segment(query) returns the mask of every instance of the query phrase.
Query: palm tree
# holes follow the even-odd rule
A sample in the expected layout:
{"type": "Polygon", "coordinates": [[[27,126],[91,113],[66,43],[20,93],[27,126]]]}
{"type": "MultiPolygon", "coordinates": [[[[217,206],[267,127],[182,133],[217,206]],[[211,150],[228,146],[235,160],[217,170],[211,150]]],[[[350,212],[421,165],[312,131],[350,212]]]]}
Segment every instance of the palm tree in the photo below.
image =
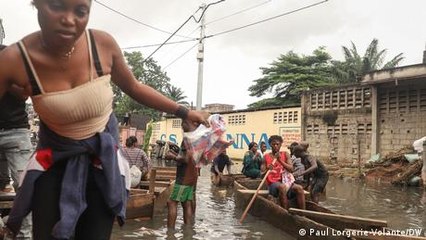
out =
{"type": "Polygon", "coordinates": [[[363,57],[359,54],[355,45],[353,42],[351,42],[352,46],[350,48],[343,46],[342,47],[345,59],[345,62],[335,62],[336,70],[337,75],[341,82],[358,82],[360,76],[368,72],[376,70],[392,68],[396,67],[404,58],[402,53],[400,53],[384,64],[383,65],[387,53],[387,49],[379,50],[378,43],[378,39],[373,39],[369,45],[363,57]]]}
{"type": "Polygon", "coordinates": [[[165,89],[165,93],[169,98],[173,100],[179,104],[189,107],[189,103],[186,101],[183,100],[187,98],[186,96],[185,96],[183,91],[178,87],[171,85],[167,85],[165,89]]]}

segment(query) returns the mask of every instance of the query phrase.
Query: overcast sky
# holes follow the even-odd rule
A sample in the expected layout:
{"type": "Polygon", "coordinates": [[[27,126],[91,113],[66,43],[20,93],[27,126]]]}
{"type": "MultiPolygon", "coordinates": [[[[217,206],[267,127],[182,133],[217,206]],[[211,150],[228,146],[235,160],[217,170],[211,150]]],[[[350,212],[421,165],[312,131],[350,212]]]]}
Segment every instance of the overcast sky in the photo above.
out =
{"type": "MultiPolygon", "coordinates": [[[[259,67],[266,67],[281,55],[291,50],[301,54],[311,54],[313,50],[320,46],[324,46],[334,59],[343,59],[341,45],[350,46],[352,40],[356,44],[359,52],[364,53],[366,47],[373,38],[379,38],[379,47],[388,49],[388,59],[402,52],[406,58],[401,65],[417,64],[421,62],[426,40],[425,14],[426,0],[330,0],[314,7],[229,33],[219,35],[206,39],[204,71],[203,104],[216,103],[232,104],[238,109],[244,109],[247,105],[260,99],[249,96],[248,87],[252,85],[254,80],[262,76],[259,67]]],[[[209,8],[206,12],[206,35],[212,35],[285,13],[321,1],[307,0],[226,0],[209,8]]],[[[204,3],[208,4],[216,1],[208,0],[97,0],[118,11],[143,23],[168,32],[173,32],[204,3]]],[[[125,18],[94,1],[88,27],[104,30],[112,34],[122,48],[162,43],[171,35],[155,30],[125,18]]],[[[164,69],[174,85],[181,88],[187,97],[186,101],[196,103],[198,64],[196,58],[197,46],[191,49],[197,42],[192,41],[163,47],[152,56],[164,69]]],[[[39,30],[35,11],[30,4],[30,0],[0,0],[0,14],[6,34],[5,44],[14,43],[27,34],[39,30]]],[[[182,36],[196,37],[200,34],[197,23],[191,20],[177,33],[182,36]]],[[[137,48],[145,57],[151,54],[156,47],[137,48]]],[[[172,38],[171,42],[189,39],[177,36],[172,38]]],[[[199,17],[199,12],[194,16],[199,17]]]]}

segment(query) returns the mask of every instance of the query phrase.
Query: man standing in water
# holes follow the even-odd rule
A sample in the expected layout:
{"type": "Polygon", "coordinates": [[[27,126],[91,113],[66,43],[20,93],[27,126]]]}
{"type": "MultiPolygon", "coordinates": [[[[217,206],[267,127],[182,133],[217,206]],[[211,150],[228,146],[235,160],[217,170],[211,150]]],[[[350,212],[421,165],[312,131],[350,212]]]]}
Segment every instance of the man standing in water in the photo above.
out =
{"type": "MultiPolygon", "coordinates": [[[[183,209],[184,223],[187,224],[193,223],[193,219],[195,214],[195,203],[196,201],[195,196],[196,186],[198,178],[198,173],[193,156],[189,150],[189,146],[186,146],[185,141],[182,141],[179,153],[169,150],[166,154],[165,158],[169,160],[173,160],[177,161],[176,178],[175,184],[167,204],[168,206],[168,210],[167,227],[174,230],[177,217],[177,211],[178,203],[181,203],[183,209]]],[[[188,122],[182,121],[182,127],[184,132],[190,132],[195,130],[197,126],[191,126],[188,122]]]]}

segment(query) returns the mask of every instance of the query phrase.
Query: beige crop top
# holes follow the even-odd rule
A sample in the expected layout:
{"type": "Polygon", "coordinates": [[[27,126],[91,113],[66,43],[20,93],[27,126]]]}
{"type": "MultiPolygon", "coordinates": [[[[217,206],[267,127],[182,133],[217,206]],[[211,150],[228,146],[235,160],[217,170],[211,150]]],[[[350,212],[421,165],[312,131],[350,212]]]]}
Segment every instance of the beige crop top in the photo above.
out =
{"type": "Polygon", "coordinates": [[[31,96],[34,108],[39,115],[40,119],[53,131],[59,135],[73,139],[80,140],[91,137],[97,133],[104,130],[107,123],[112,112],[113,92],[110,83],[111,78],[109,74],[93,79],[93,65],[91,41],[89,37],[89,32],[86,32],[89,52],[90,64],[90,81],[74,88],[68,90],[46,93],[43,88],[34,67],[22,41],[19,42],[21,48],[40,90],[40,94],[31,96]]]}

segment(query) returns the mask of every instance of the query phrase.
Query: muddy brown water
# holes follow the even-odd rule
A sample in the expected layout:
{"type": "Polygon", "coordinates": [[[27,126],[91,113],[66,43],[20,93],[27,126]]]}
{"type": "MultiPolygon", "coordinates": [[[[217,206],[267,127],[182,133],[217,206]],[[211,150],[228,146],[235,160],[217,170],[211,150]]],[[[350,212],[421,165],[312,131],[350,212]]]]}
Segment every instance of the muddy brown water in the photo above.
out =
{"type": "MultiPolygon", "coordinates": [[[[197,205],[195,225],[191,226],[183,225],[182,211],[179,207],[175,231],[166,230],[167,214],[166,208],[161,214],[156,216],[151,220],[140,221],[134,220],[128,220],[122,228],[114,227],[112,239],[116,240],[121,239],[294,239],[282,231],[255,217],[248,215],[243,224],[238,223],[243,211],[236,208],[232,188],[220,188],[210,185],[210,165],[202,169],[197,188],[197,205]]],[[[362,217],[386,220],[393,229],[403,230],[408,229],[421,229],[425,235],[426,223],[426,194],[422,188],[406,187],[397,187],[386,184],[347,179],[340,179],[331,177],[327,185],[327,194],[320,204],[338,213],[362,217]]],[[[234,173],[240,172],[241,168],[240,162],[236,162],[233,168],[234,173]]]]}

